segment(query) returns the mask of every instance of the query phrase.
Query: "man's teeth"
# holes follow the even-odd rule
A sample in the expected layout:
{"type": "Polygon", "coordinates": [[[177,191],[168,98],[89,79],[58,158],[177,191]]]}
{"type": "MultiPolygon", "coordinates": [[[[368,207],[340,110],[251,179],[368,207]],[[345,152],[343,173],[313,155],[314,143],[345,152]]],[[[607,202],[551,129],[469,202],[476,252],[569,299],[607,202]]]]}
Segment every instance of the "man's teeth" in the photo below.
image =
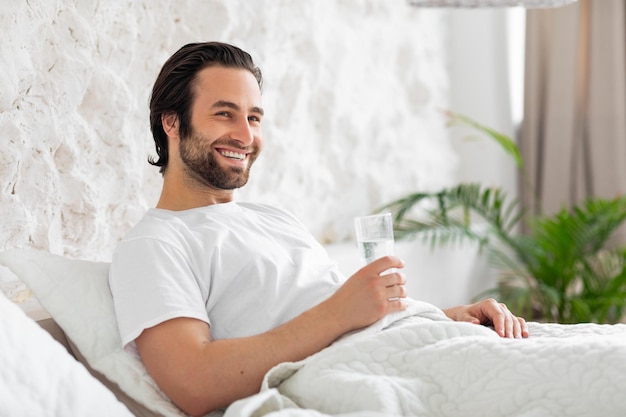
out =
{"type": "Polygon", "coordinates": [[[226,157],[236,159],[241,160],[245,159],[245,154],[233,152],[231,151],[220,151],[220,154],[226,157]]]}

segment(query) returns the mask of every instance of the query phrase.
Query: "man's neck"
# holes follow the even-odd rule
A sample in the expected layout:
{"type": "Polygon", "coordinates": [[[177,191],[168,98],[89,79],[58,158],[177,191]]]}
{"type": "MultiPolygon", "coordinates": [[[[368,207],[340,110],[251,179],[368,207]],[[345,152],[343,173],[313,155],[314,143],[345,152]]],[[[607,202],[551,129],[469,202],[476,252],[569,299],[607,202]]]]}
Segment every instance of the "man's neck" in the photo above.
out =
{"type": "Polygon", "coordinates": [[[197,184],[190,184],[177,178],[167,176],[167,173],[164,178],[164,181],[160,197],[156,207],[162,209],[177,211],[186,210],[216,204],[226,203],[233,200],[233,190],[220,190],[211,188],[197,184]]]}

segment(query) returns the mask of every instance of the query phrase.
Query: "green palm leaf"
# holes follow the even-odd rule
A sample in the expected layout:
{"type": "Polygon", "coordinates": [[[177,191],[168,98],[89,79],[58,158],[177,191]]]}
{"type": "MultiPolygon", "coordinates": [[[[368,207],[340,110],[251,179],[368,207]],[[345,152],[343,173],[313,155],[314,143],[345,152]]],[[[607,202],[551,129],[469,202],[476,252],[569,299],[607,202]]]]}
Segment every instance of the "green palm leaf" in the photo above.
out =
{"type": "Polygon", "coordinates": [[[494,139],[508,155],[512,157],[519,169],[523,168],[523,161],[521,155],[517,146],[513,140],[507,136],[475,121],[467,116],[458,113],[447,111],[444,113],[447,115],[450,125],[466,125],[484,133],[494,139]]]}

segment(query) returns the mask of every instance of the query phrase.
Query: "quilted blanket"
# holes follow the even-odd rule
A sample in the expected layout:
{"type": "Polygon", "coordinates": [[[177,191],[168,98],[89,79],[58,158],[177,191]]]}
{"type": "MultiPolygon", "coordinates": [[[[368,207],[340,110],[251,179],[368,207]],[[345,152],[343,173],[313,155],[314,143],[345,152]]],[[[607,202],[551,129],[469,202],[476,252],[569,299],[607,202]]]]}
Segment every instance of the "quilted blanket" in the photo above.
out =
{"type": "Polygon", "coordinates": [[[343,338],[324,350],[300,362],[280,364],[267,374],[260,393],[235,403],[226,410],[225,417],[244,416],[294,417],[299,416],[387,417],[398,416],[466,416],[470,417],[508,416],[625,416],[626,410],[626,325],[603,325],[589,324],[567,325],[529,323],[530,337],[526,339],[502,339],[487,327],[450,321],[435,306],[413,301],[406,313],[390,317],[370,328],[343,338]]]}

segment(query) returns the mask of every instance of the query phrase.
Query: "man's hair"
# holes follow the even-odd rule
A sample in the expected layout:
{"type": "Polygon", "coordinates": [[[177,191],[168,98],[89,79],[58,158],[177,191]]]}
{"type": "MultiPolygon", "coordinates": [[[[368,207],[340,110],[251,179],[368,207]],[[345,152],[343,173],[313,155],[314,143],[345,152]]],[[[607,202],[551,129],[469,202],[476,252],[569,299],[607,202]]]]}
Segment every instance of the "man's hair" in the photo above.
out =
{"type": "Polygon", "coordinates": [[[184,46],[172,55],[164,64],[154,84],[150,101],[150,124],[158,158],[148,157],[148,163],[159,167],[162,174],[167,166],[169,156],[167,140],[167,136],[163,128],[161,119],[163,114],[176,114],[179,124],[179,133],[182,139],[191,133],[191,108],[195,97],[193,88],[197,80],[197,73],[206,68],[212,66],[218,66],[248,70],[254,75],[260,87],[262,86],[262,75],[260,69],[256,67],[250,55],[236,46],[218,42],[207,42],[203,43],[191,43],[184,46]]]}

